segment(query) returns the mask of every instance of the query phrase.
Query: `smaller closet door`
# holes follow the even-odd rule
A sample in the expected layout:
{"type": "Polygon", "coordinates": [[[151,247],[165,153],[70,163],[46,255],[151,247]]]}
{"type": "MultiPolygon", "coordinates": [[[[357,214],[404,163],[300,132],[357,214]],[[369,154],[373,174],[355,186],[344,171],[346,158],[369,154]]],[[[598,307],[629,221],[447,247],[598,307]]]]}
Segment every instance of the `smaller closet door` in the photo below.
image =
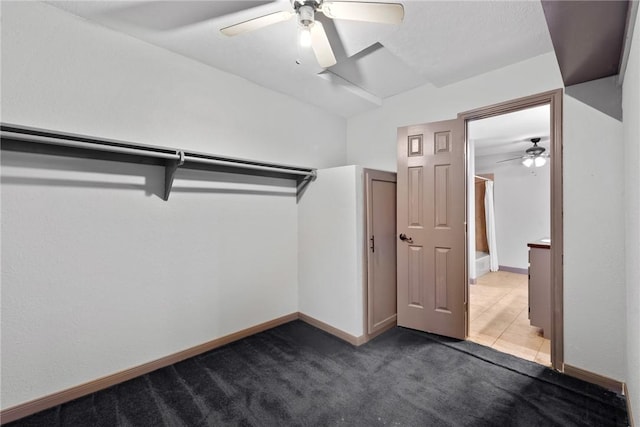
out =
{"type": "Polygon", "coordinates": [[[366,332],[370,337],[396,324],[397,309],[396,228],[396,174],[387,172],[365,170],[367,225],[367,289],[366,332]]]}

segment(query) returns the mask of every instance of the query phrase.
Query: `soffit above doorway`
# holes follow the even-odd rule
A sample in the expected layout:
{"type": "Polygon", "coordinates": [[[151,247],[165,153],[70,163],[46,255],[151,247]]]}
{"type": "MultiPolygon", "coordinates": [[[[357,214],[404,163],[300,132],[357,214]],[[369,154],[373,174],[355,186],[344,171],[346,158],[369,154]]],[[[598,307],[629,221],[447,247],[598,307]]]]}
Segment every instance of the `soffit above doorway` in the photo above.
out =
{"type": "Polygon", "coordinates": [[[542,0],[542,5],[558,62],[565,86],[569,86],[614,75],[619,73],[625,45],[625,32],[632,8],[628,0],[592,1],[568,1],[542,0]]]}

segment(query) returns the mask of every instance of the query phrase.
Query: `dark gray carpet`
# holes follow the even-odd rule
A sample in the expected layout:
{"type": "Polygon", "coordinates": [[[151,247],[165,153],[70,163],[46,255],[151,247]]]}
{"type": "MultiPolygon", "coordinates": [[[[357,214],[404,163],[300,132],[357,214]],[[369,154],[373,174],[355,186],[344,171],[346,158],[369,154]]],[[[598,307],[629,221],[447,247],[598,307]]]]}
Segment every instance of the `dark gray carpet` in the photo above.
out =
{"type": "Polygon", "coordinates": [[[85,397],[17,421],[9,426],[259,426],[529,426],[627,426],[627,419],[624,400],[616,394],[536,365],[469,342],[461,342],[401,328],[394,328],[360,348],[356,348],[302,322],[295,321],[85,397]]]}

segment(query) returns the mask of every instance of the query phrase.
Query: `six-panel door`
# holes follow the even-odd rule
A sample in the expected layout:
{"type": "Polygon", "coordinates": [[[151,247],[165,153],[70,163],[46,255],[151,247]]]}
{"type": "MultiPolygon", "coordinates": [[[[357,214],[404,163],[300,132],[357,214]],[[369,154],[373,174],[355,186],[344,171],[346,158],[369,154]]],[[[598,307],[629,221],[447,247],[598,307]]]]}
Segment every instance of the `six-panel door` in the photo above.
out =
{"type": "Polygon", "coordinates": [[[460,119],[398,128],[397,223],[397,231],[399,235],[397,254],[398,266],[398,325],[406,327],[462,339],[466,339],[466,279],[465,256],[465,200],[464,121],[460,119]]]}

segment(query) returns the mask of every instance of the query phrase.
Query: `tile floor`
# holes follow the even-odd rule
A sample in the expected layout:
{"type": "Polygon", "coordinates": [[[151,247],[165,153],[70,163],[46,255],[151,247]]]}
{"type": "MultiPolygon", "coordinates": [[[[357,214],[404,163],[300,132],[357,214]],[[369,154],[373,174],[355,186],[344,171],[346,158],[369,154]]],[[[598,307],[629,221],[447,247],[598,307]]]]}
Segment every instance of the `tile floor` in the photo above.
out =
{"type": "Polygon", "coordinates": [[[489,273],[480,277],[475,285],[469,285],[470,317],[469,340],[521,358],[536,362],[546,366],[550,366],[550,340],[544,338],[540,329],[530,325],[528,317],[528,290],[527,275],[499,271],[489,273]]]}

